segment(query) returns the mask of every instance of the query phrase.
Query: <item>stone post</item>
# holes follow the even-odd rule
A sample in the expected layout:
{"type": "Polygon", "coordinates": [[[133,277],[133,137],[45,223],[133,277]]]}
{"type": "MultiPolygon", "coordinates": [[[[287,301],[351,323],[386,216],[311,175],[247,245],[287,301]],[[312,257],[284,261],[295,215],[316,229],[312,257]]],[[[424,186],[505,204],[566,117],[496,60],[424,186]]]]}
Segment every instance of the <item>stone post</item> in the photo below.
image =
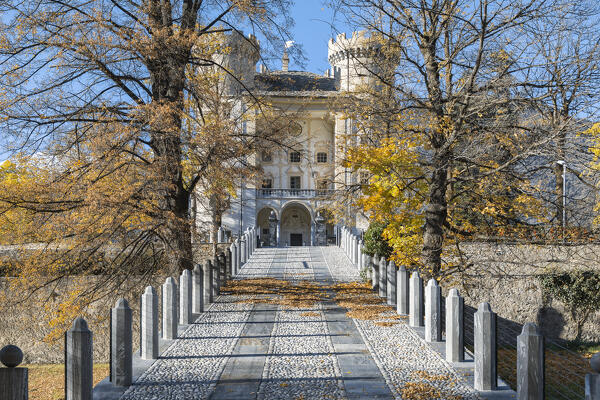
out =
{"type": "Polygon", "coordinates": [[[371,258],[370,262],[371,268],[372,284],[372,288],[376,294],[379,292],[379,267],[377,261],[379,256],[375,255],[370,257],[371,258]]]}
{"type": "Polygon", "coordinates": [[[586,374],[585,379],[585,400],[600,400],[600,352],[597,352],[591,357],[590,362],[591,369],[595,372],[594,373],[586,374]]]}
{"type": "Polygon", "coordinates": [[[179,297],[179,323],[183,325],[191,324],[192,320],[192,277],[189,269],[185,269],[180,276],[179,297]]]}
{"type": "Polygon", "coordinates": [[[316,232],[315,237],[315,241],[317,246],[323,246],[327,245],[326,228],[326,220],[320,212],[318,212],[315,221],[315,230],[316,232]]]}
{"type": "Polygon", "coordinates": [[[158,348],[159,344],[158,339],[158,297],[153,287],[151,286],[147,286],[143,295],[142,294],[141,315],[141,324],[140,328],[141,342],[141,346],[140,355],[142,359],[156,359],[158,356],[158,348]]]}
{"type": "Polygon", "coordinates": [[[361,238],[358,243],[358,247],[359,263],[358,267],[359,271],[362,271],[365,267],[365,262],[363,250],[363,242],[361,238]]]}
{"type": "Polygon", "coordinates": [[[440,342],[442,338],[441,331],[441,289],[435,279],[430,279],[425,290],[426,295],[425,308],[425,340],[429,342],[440,342]]]}
{"type": "Polygon", "coordinates": [[[214,301],[212,294],[212,268],[211,261],[207,260],[203,268],[203,291],[204,303],[208,308],[208,305],[214,301]]]}
{"type": "Polygon", "coordinates": [[[269,246],[273,247],[277,247],[277,230],[278,222],[277,217],[274,211],[271,211],[268,221],[269,221],[269,246]]]}
{"type": "Polygon", "coordinates": [[[162,287],[162,335],[163,339],[175,339],[177,336],[177,328],[178,322],[177,313],[178,309],[177,304],[177,285],[173,277],[168,277],[162,287]]]}
{"type": "Polygon", "coordinates": [[[241,248],[241,254],[240,265],[241,267],[246,263],[247,255],[246,239],[244,234],[241,240],[240,244],[241,248]]]}
{"type": "Polygon", "coordinates": [[[474,386],[476,390],[484,391],[495,390],[497,387],[497,370],[496,335],[496,315],[491,309],[489,303],[485,302],[480,304],[477,311],[474,316],[474,359],[475,363],[474,376],[474,386]]]}
{"type": "Polygon", "coordinates": [[[539,333],[536,325],[532,323],[527,323],[523,325],[522,333],[517,338],[517,398],[521,400],[541,400],[545,399],[544,392],[544,339],[543,335],[539,333]]]}
{"type": "Polygon", "coordinates": [[[11,345],[7,345],[0,350],[0,362],[8,368],[0,368],[0,397],[4,400],[28,400],[28,368],[17,368],[23,359],[23,353],[17,346],[11,345]]]}
{"type": "Polygon", "coordinates": [[[86,321],[83,318],[79,317],[74,320],[72,328],[65,333],[65,396],[66,400],[92,400],[93,376],[93,357],[92,344],[93,338],[92,333],[88,328],[86,321]]]}
{"type": "Polygon", "coordinates": [[[396,303],[397,305],[397,314],[408,315],[409,313],[409,274],[404,265],[402,265],[398,268],[397,273],[396,281],[397,299],[396,303]]]}
{"type": "Polygon", "coordinates": [[[213,261],[212,264],[212,270],[213,268],[212,277],[212,294],[213,302],[219,294],[220,292],[219,276],[220,274],[219,269],[220,271],[220,265],[219,258],[220,257],[216,256],[213,261]]]}
{"type": "Polygon", "coordinates": [[[396,293],[397,289],[396,283],[397,285],[396,279],[397,275],[395,263],[394,261],[390,261],[387,266],[387,304],[389,305],[396,306],[397,297],[396,293]]]}
{"type": "Polygon", "coordinates": [[[111,338],[110,342],[111,346],[111,369],[110,367],[111,374],[110,381],[116,386],[130,386],[132,382],[132,312],[126,299],[120,298],[111,312],[111,338]]]}
{"type": "Polygon", "coordinates": [[[220,265],[219,272],[220,270],[219,279],[219,295],[220,293],[220,287],[224,285],[225,285],[227,278],[227,257],[225,253],[222,253],[218,255],[220,263],[220,265]]]}
{"type": "Polygon", "coordinates": [[[464,362],[464,326],[463,322],[464,314],[464,300],[459,294],[458,290],[454,288],[450,290],[446,299],[446,360],[450,362],[464,362]]]}
{"type": "Polygon", "coordinates": [[[360,262],[359,255],[360,257],[359,248],[359,238],[357,237],[355,237],[354,242],[354,254],[355,264],[358,270],[360,267],[360,262]]]}
{"type": "Polygon", "coordinates": [[[222,243],[223,241],[223,228],[221,227],[218,228],[217,237],[217,243],[222,243]]]}
{"type": "Polygon", "coordinates": [[[410,307],[409,320],[409,325],[412,327],[421,327],[424,325],[423,320],[423,283],[418,271],[412,273],[410,280],[409,295],[410,299],[409,302],[410,307]]]}
{"type": "Polygon", "coordinates": [[[204,312],[204,305],[203,286],[204,274],[200,265],[196,264],[192,272],[192,312],[198,314],[204,312]]]}
{"type": "Polygon", "coordinates": [[[238,272],[238,253],[237,244],[235,241],[231,246],[231,251],[232,271],[232,276],[236,276],[238,272]]]}
{"type": "Polygon", "coordinates": [[[385,257],[381,257],[379,263],[379,296],[385,299],[387,295],[387,265],[385,257]]]}
{"type": "Polygon", "coordinates": [[[226,249],[225,257],[226,259],[226,272],[225,279],[230,281],[233,275],[232,260],[232,254],[231,245],[230,248],[226,249]]]}

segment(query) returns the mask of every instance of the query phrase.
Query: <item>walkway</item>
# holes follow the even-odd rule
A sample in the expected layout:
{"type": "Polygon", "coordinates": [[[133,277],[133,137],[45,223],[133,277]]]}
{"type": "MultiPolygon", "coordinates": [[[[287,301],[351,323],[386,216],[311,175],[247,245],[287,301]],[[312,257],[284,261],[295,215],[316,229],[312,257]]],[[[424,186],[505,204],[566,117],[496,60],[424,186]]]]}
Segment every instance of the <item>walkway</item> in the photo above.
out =
{"type": "Polygon", "coordinates": [[[236,279],[228,294],[221,295],[211,307],[197,319],[125,393],[122,399],[357,399],[431,398],[476,399],[477,395],[464,379],[392,311],[385,312],[376,320],[353,319],[346,316],[347,309],[340,306],[340,299],[350,299],[353,286],[345,293],[332,284],[359,280],[358,273],[338,247],[299,247],[282,249],[257,249],[236,279]],[[279,294],[252,292],[267,286],[279,294]]]}

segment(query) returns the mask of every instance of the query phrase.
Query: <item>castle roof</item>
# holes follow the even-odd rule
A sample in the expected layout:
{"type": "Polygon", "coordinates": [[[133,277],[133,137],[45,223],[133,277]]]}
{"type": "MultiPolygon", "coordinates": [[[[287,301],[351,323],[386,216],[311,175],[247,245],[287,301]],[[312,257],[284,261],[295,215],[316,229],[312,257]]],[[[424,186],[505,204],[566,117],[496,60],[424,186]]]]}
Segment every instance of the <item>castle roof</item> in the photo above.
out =
{"type": "Polygon", "coordinates": [[[337,93],[336,83],[335,78],[318,75],[310,72],[300,71],[272,71],[272,72],[256,74],[254,78],[255,88],[267,95],[300,96],[329,96],[337,93]]]}

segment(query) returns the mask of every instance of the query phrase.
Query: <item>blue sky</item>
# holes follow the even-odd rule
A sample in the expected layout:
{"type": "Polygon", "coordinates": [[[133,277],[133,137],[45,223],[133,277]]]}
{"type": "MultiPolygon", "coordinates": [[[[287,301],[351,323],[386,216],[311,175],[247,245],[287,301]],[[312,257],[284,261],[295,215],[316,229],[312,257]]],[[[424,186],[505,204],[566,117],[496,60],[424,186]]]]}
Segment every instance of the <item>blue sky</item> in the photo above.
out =
{"type": "MultiPolygon", "coordinates": [[[[321,74],[330,66],[327,60],[327,43],[330,37],[334,36],[336,33],[332,25],[333,11],[327,6],[323,0],[296,0],[290,14],[295,19],[295,25],[292,31],[294,40],[303,46],[304,53],[308,60],[305,68],[301,68],[292,58],[290,62],[289,70],[305,70],[316,73],[321,74]]],[[[341,32],[345,30],[343,24],[336,23],[335,28],[341,32]]],[[[280,62],[273,66],[278,69],[282,67],[280,62]]]]}

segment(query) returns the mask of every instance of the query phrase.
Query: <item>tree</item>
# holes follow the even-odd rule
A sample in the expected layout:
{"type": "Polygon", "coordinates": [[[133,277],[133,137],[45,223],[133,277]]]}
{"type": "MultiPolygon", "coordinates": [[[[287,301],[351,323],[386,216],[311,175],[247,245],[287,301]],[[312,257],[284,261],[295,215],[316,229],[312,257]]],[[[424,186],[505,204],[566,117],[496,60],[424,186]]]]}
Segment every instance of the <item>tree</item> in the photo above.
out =
{"type": "MultiPolygon", "coordinates": [[[[204,1],[90,2],[35,1],[35,2],[0,1],[2,20],[0,43],[0,85],[5,91],[3,99],[7,99],[1,112],[2,130],[15,141],[14,148],[54,160],[41,186],[22,186],[20,192],[3,192],[0,202],[3,209],[26,209],[37,215],[36,229],[45,232],[42,243],[63,246],[67,250],[58,256],[51,252],[25,253],[32,268],[21,266],[21,274],[52,276],[46,282],[64,274],[98,272],[111,276],[111,288],[142,269],[145,275],[162,268],[171,274],[193,266],[189,201],[199,182],[215,171],[214,162],[237,157],[238,153],[217,154],[228,144],[242,142],[236,147],[251,146],[254,138],[218,124],[223,123],[202,115],[202,110],[210,108],[208,80],[194,79],[196,70],[215,66],[247,91],[247,85],[234,69],[217,65],[215,55],[221,48],[224,33],[246,27],[258,30],[269,40],[285,40],[290,22],[288,0],[208,2],[204,1]],[[99,254],[112,254],[104,263],[96,263],[99,254]],[[52,195],[40,195],[48,186],[53,188],[52,195]],[[217,139],[227,137],[229,143],[218,143],[217,139]]],[[[246,110],[256,113],[260,100],[249,95],[250,106],[235,115],[243,119],[246,110]]]]}
{"type": "Polygon", "coordinates": [[[366,28],[380,43],[380,63],[396,63],[392,75],[378,72],[389,70],[385,67],[364,65],[377,79],[384,95],[368,95],[349,109],[365,139],[350,151],[346,163],[358,171],[362,170],[372,173],[366,194],[385,199],[387,215],[400,215],[406,222],[388,225],[399,233],[406,229],[405,238],[421,235],[420,264],[433,275],[440,275],[445,264],[442,253],[462,238],[471,237],[485,229],[495,234],[544,221],[546,213],[531,173],[535,169],[531,160],[542,146],[555,138],[557,133],[534,111],[542,95],[532,95],[528,88],[553,85],[550,81],[539,82],[531,77],[539,66],[535,60],[540,48],[522,39],[523,32],[533,32],[533,26],[555,12],[560,3],[556,1],[454,0],[430,1],[366,1],[338,0],[337,4],[355,26],[366,28]],[[385,115],[391,101],[396,113],[385,115]],[[388,150],[377,153],[381,143],[388,150]]]}

